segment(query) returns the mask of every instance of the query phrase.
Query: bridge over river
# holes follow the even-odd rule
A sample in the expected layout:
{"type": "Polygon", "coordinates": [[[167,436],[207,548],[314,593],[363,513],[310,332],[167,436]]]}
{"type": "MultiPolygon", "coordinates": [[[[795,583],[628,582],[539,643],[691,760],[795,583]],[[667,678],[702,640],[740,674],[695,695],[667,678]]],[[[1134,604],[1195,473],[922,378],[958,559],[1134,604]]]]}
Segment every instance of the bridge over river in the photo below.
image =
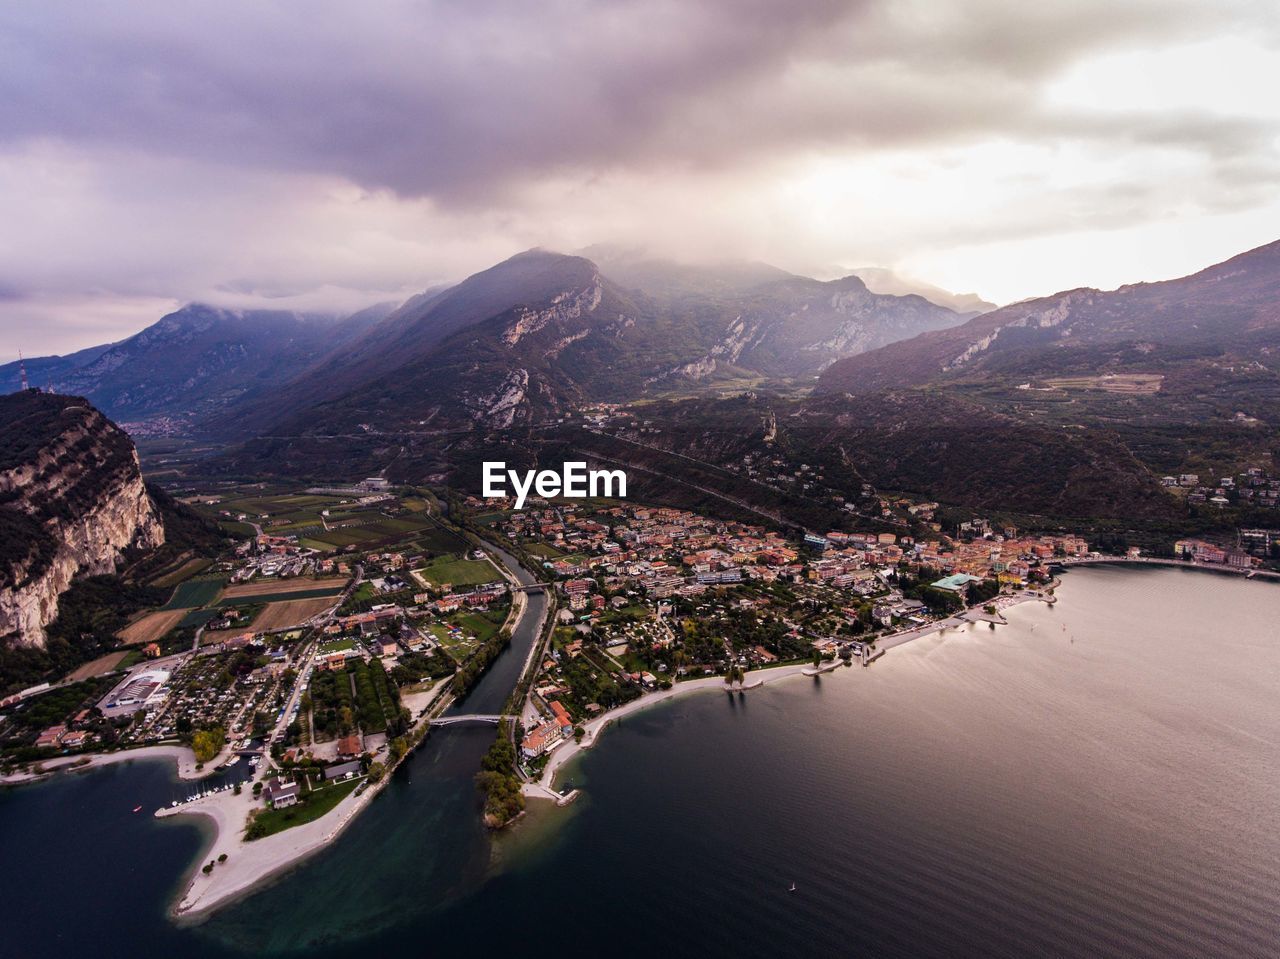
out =
{"type": "Polygon", "coordinates": [[[465,723],[482,723],[497,724],[503,717],[495,714],[460,714],[458,715],[447,715],[434,718],[429,721],[431,726],[447,726],[465,723]]]}

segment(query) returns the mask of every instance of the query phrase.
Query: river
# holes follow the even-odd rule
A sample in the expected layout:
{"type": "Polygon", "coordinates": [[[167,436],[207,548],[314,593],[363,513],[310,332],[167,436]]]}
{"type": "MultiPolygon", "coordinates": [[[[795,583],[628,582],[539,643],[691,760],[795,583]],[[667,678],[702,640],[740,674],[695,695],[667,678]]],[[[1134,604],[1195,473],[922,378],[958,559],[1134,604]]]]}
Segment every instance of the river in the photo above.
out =
{"type": "MultiPolygon", "coordinates": [[[[1280,634],[1280,586],[1179,569],[1087,568],[1067,572],[1055,608],[1033,603],[1010,610],[1008,627],[970,626],[894,649],[870,668],[786,681],[733,699],[717,691],[681,698],[626,718],[566,771],[584,796],[568,809],[537,808],[516,830],[495,839],[483,831],[472,776],[494,733],[490,726],[441,729],[404,765],[374,804],[329,848],[260,893],[193,927],[175,926],[164,914],[200,848],[199,827],[130,814],[136,804],[161,805],[175,788],[169,767],[152,762],[110,767],[0,794],[0,895],[8,920],[0,953],[22,956],[240,956],[495,955],[526,947],[575,955],[820,956],[1149,956],[1280,955],[1280,757],[1280,634]]],[[[461,708],[480,713],[500,704],[524,661],[520,635],[461,708]]]]}

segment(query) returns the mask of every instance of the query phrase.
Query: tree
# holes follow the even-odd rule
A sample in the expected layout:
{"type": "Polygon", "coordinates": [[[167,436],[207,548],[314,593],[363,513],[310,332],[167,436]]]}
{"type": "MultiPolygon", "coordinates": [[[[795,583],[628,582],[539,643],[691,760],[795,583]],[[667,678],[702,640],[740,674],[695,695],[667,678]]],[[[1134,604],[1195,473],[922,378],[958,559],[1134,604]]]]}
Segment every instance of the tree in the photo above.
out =
{"type": "Polygon", "coordinates": [[[197,762],[202,764],[211,760],[221,751],[225,742],[225,730],[220,727],[198,730],[192,737],[192,748],[197,762]]]}

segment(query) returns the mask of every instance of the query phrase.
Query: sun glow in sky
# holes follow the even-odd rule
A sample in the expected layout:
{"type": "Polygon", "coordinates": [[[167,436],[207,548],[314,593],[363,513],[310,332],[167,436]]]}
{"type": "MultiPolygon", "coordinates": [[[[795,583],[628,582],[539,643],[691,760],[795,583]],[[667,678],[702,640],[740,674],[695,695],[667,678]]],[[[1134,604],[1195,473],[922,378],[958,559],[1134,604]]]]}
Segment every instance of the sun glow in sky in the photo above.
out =
{"type": "Polygon", "coordinates": [[[1280,236],[1280,26],[1271,3],[1101,0],[1043,4],[982,0],[960,7],[933,2],[660,0],[471,4],[224,3],[194,12],[151,0],[117,4],[9,5],[0,18],[0,359],[67,351],[131,334],[185,301],[346,311],[456,279],[534,244],[564,250],[612,242],[685,259],[754,258],[819,277],[873,265],[1001,303],[1083,285],[1103,287],[1183,275],[1280,236]]]}

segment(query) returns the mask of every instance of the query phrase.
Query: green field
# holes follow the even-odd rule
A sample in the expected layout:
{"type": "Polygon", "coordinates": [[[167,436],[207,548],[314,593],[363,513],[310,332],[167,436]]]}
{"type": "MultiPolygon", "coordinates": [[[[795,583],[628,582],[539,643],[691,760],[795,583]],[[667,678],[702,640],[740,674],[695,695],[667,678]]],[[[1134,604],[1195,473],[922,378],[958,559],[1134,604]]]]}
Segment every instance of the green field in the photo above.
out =
{"type": "Polygon", "coordinates": [[[189,580],[177,586],[172,597],[161,609],[165,610],[190,609],[209,604],[216,598],[224,583],[221,576],[210,578],[200,578],[189,580]]]}
{"type": "Polygon", "coordinates": [[[194,609],[189,612],[176,624],[175,629],[179,629],[199,627],[204,625],[219,615],[218,609],[215,608],[211,609],[194,609]]]}
{"type": "Polygon", "coordinates": [[[446,529],[435,525],[424,530],[422,534],[415,537],[414,541],[421,549],[435,554],[464,553],[468,548],[466,541],[446,529]]]}
{"type": "Polygon", "coordinates": [[[486,642],[496,634],[505,620],[506,610],[494,610],[488,613],[469,612],[455,614],[452,620],[466,631],[475,635],[478,641],[482,644],[486,642]]]}
{"type": "Polygon", "coordinates": [[[489,562],[481,560],[469,560],[454,556],[445,556],[430,561],[420,572],[426,579],[438,585],[449,583],[454,587],[483,584],[501,580],[501,576],[489,562]]]}
{"type": "Polygon", "coordinates": [[[548,544],[540,543],[526,544],[525,548],[528,553],[547,559],[557,559],[565,555],[562,551],[548,544]]]}

